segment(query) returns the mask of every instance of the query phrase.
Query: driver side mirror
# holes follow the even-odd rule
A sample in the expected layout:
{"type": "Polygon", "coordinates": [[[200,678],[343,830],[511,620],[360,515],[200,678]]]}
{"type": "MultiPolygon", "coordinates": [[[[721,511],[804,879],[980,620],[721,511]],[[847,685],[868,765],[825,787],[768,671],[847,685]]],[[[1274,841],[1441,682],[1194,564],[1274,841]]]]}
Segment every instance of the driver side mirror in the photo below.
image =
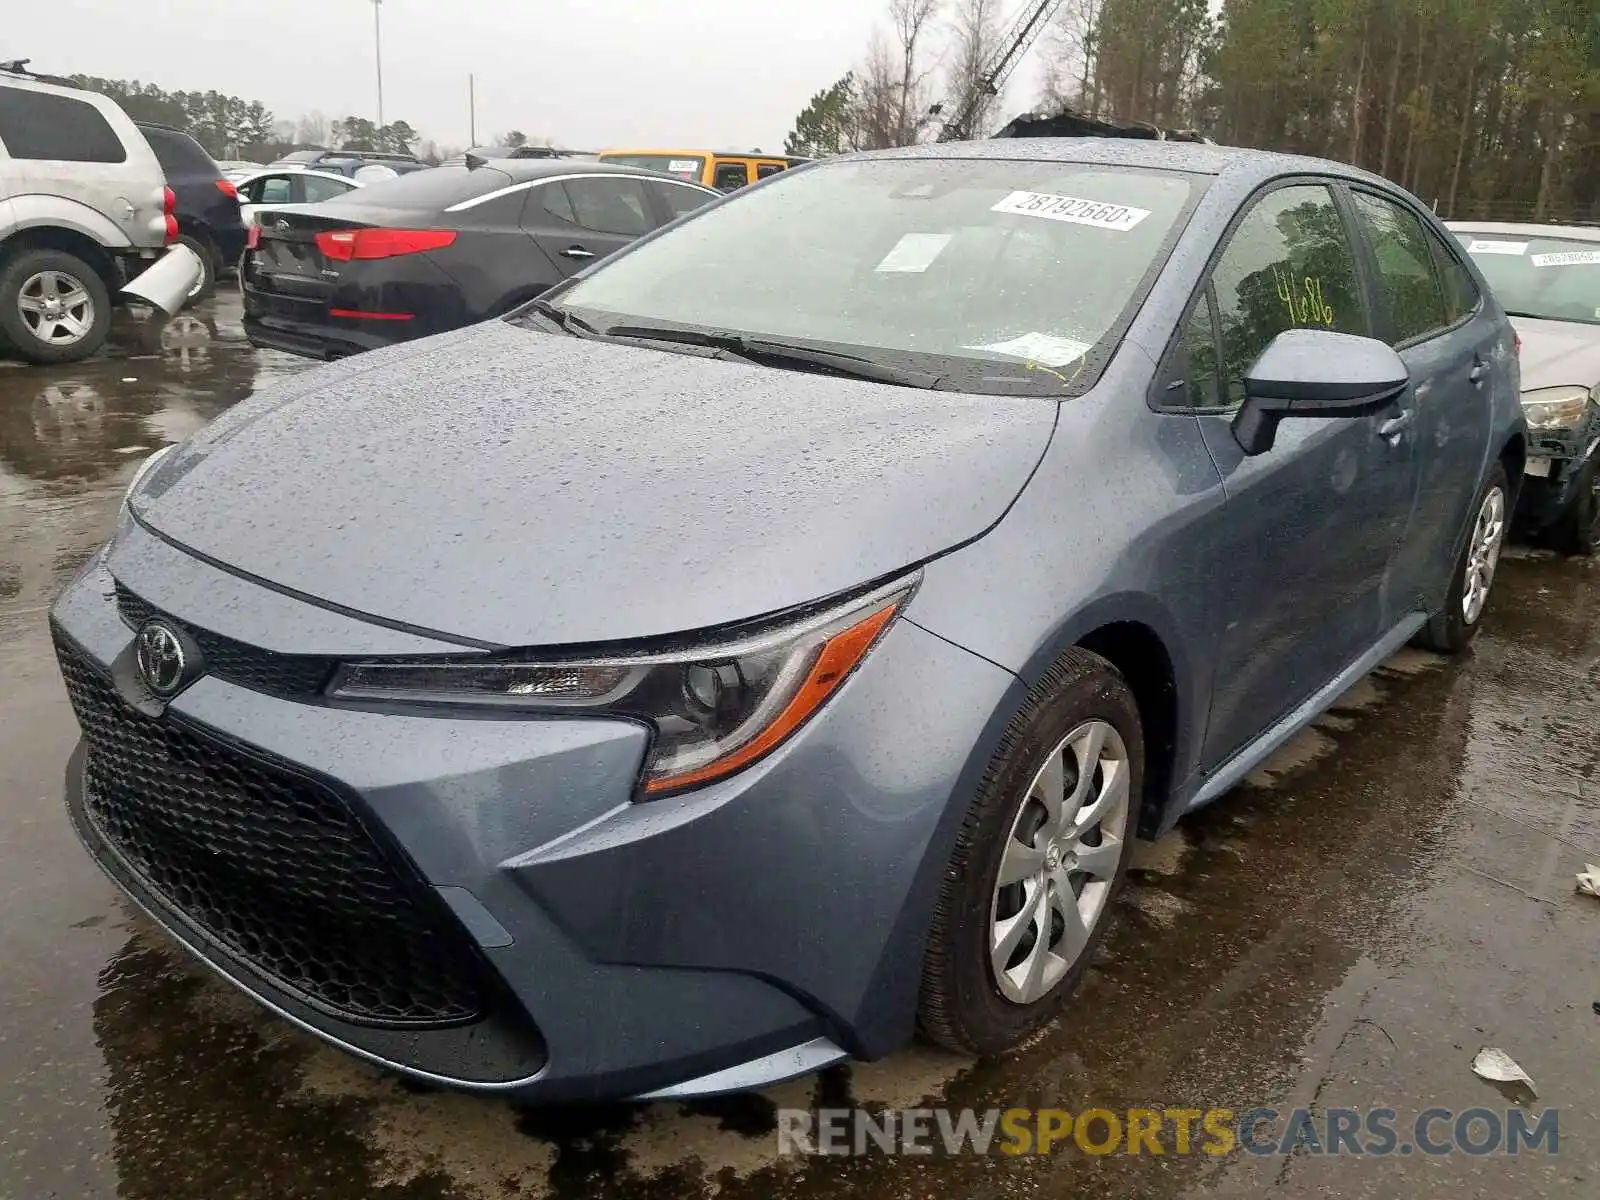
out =
{"type": "Polygon", "coordinates": [[[1273,449],[1278,422],[1289,417],[1359,417],[1375,413],[1403,392],[1409,383],[1409,371],[1394,349],[1377,339],[1325,330],[1289,329],[1276,336],[1244,376],[1245,401],[1232,423],[1233,434],[1246,455],[1259,455],[1273,449]]]}

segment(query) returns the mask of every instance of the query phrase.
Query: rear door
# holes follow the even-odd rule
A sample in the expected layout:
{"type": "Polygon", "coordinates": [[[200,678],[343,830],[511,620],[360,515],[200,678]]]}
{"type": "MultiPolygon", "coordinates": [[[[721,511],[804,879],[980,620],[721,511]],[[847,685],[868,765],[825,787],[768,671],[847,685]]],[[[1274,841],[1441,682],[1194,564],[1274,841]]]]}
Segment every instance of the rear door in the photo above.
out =
{"type": "Polygon", "coordinates": [[[1243,401],[1243,376],[1276,335],[1290,328],[1320,328],[1366,336],[1372,328],[1371,305],[1348,226],[1329,183],[1298,179],[1272,188],[1250,202],[1231,233],[1187,319],[1179,361],[1189,368],[1163,377],[1167,396],[1187,395],[1228,496],[1205,535],[1214,551],[1225,616],[1216,651],[1215,681],[1205,752],[1208,767],[1220,765],[1346,668],[1381,637],[1385,580],[1406,528],[1414,486],[1411,444],[1381,436],[1391,410],[1370,418],[1283,420],[1273,450],[1244,457],[1230,426],[1243,401]]]}
{"type": "Polygon", "coordinates": [[[641,178],[622,175],[569,176],[530,189],[523,211],[522,224],[564,278],[603,258],[655,228],[660,223],[641,178]]]}
{"type": "Polygon", "coordinates": [[[1388,608],[1392,620],[1419,606],[1432,610],[1441,604],[1491,448],[1493,363],[1503,334],[1454,249],[1446,247],[1425,218],[1397,197],[1362,188],[1351,188],[1353,206],[1378,289],[1378,335],[1395,347],[1410,371],[1412,390],[1404,405],[1414,426],[1404,434],[1414,442],[1418,457],[1418,487],[1409,531],[1397,557],[1388,608]]]}

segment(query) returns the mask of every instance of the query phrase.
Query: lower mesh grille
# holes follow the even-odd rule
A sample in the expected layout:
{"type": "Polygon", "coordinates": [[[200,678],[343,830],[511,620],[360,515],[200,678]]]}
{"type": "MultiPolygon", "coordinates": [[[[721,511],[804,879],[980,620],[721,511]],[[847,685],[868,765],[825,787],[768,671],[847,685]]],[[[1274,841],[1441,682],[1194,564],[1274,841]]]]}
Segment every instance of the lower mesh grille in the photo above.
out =
{"type": "Polygon", "coordinates": [[[462,1024],[484,1015],[482,976],[471,944],[441,911],[427,885],[373,839],[345,800],[330,788],[244,753],[169,718],[149,719],[123,704],[109,679],[58,632],[55,644],[63,676],[87,746],[84,804],[93,825],[160,899],[234,956],[311,1006],[342,1019],[370,1025],[408,1027],[462,1024]]]}

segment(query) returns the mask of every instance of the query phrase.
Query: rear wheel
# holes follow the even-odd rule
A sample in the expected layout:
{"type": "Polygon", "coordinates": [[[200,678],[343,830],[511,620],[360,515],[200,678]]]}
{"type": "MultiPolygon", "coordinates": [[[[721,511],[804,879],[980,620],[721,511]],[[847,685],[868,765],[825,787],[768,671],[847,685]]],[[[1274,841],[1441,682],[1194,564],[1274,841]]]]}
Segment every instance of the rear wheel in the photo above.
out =
{"type": "Polygon", "coordinates": [[[1573,495],[1561,517],[1549,530],[1547,537],[1552,547],[1567,554],[1592,557],[1600,543],[1600,460],[1592,456],[1574,481],[1573,495]]]}
{"type": "Polygon", "coordinates": [[[1497,464],[1478,496],[1472,528],[1454,570],[1445,609],[1426,624],[1416,640],[1425,647],[1439,652],[1454,654],[1464,649],[1476,635],[1495,579],[1509,521],[1509,486],[1504,467],[1497,464]]]}
{"type": "Polygon", "coordinates": [[[1136,703],[1124,679],[1107,660],[1075,647],[1055,664],[1011,722],[964,821],[944,877],[925,956],[918,1021],[922,1033],[937,1044],[967,1053],[992,1054],[1008,1049],[1055,1017],[1082,977],[1106,929],[1129,859],[1143,772],[1143,739],[1136,703]]]}
{"type": "Polygon", "coordinates": [[[76,362],[93,354],[102,347],[110,330],[111,306],[108,288],[93,267],[77,256],[60,250],[41,249],[22,251],[0,268],[0,341],[9,344],[22,359],[37,364],[76,362]]]}
{"type": "Polygon", "coordinates": [[[211,296],[215,289],[218,266],[218,252],[208,239],[186,234],[179,237],[179,242],[193,251],[200,260],[203,268],[201,276],[186,298],[185,307],[199,302],[211,296]]]}

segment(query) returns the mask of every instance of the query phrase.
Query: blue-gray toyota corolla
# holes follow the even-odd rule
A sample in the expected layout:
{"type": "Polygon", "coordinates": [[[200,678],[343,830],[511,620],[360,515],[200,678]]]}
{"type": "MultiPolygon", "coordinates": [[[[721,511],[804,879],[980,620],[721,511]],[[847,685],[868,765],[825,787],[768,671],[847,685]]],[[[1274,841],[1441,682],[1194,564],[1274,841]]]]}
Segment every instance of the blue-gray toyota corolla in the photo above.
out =
{"type": "Polygon", "coordinates": [[[1409,641],[1459,651],[1482,620],[1525,454],[1515,334],[1457,241],[1408,193],[1338,164],[1195,144],[1024,139],[837,158],[789,172],[686,217],[500,321],[338,362],[263,391],[138,471],[112,537],[54,606],[53,637],[84,739],[67,768],[67,802],[81,839],[116,882],[192,953],[268,1007],[350,1052],[438,1083],[538,1100],[695,1095],[748,1088],[925,1038],[974,1053],[1003,1052],[1061,1013],[1106,930],[1135,836],[1152,836],[1223,792],[1376,663],[1409,641]]]}

